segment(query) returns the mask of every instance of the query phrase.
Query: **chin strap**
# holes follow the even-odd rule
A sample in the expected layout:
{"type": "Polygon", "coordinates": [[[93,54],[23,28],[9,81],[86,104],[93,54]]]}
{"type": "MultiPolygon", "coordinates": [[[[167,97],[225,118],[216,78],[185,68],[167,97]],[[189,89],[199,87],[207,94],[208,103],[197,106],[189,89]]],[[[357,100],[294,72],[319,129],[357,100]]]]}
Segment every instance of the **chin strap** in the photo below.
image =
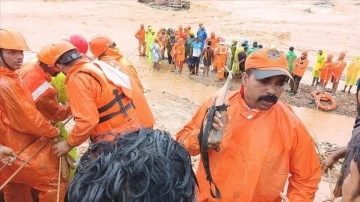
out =
{"type": "Polygon", "coordinates": [[[2,50],[4,49],[0,49],[0,56],[1,60],[4,65],[4,67],[9,68],[7,69],[11,69],[9,65],[8,66],[8,62],[7,64],[3,56],[3,51],[2,50]]]}

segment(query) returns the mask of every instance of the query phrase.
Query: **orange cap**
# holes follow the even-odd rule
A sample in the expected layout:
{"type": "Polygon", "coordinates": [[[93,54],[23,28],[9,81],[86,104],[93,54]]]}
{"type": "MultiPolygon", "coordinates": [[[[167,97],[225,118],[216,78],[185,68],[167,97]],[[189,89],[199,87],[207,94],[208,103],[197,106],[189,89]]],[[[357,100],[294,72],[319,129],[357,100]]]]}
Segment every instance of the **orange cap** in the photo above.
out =
{"type": "Polygon", "coordinates": [[[245,70],[252,69],[253,72],[256,79],[262,79],[270,77],[279,75],[283,75],[287,76],[292,79],[292,77],[289,72],[288,69],[288,63],[285,54],[282,53],[275,49],[260,49],[250,54],[246,60],[245,65],[245,70]]]}
{"type": "Polygon", "coordinates": [[[20,32],[12,30],[6,29],[0,29],[0,48],[4,49],[21,50],[29,50],[28,46],[24,38],[20,32]]]}
{"type": "Polygon", "coordinates": [[[91,40],[89,42],[90,51],[91,51],[95,58],[97,58],[106,51],[113,42],[110,38],[106,36],[100,35],[101,36],[97,36],[91,40]]]}
{"type": "Polygon", "coordinates": [[[55,63],[55,57],[52,57],[51,50],[53,48],[53,44],[49,44],[45,46],[37,53],[37,57],[38,61],[39,61],[48,65],[54,65],[55,63]]]}

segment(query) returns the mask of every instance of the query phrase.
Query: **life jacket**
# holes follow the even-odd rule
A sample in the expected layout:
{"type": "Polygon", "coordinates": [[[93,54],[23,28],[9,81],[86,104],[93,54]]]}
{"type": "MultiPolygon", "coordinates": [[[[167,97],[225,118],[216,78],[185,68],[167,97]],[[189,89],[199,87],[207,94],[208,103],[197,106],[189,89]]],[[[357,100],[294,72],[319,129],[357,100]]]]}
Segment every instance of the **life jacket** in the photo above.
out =
{"type": "Polygon", "coordinates": [[[98,62],[94,65],[88,65],[84,68],[82,68],[79,72],[87,73],[93,77],[98,81],[101,86],[102,90],[102,95],[95,98],[95,102],[98,107],[99,119],[98,125],[95,128],[91,137],[91,139],[96,139],[97,135],[112,131],[116,128],[121,126],[127,122],[131,122],[132,120],[136,120],[136,122],[139,122],[135,116],[136,113],[135,106],[131,98],[132,94],[131,89],[123,88],[114,84],[105,74],[99,65],[103,66],[107,64],[98,62]]]}
{"type": "Polygon", "coordinates": [[[57,92],[55,88],[50,84],[51,77],[49,77],[37,63],[26,63],[17,72],[23,81],[30,91],[32,95],[34,102],[36,102],[41,98],[49,93],[53,92],[55,93],[57,92]]]}

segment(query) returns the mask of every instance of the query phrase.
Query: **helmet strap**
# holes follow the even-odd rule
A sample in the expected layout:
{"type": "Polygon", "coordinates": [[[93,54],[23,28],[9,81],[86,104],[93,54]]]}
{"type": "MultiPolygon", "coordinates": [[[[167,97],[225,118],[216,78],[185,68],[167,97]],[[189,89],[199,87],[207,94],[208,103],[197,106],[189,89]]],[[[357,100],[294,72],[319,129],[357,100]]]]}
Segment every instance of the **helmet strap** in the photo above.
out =
{"type": "Polygon", "coordinates": [[[5,58],[3,56],[3,49],[0,49],[0,56],[1,60],[4,65],[4,67],[9,69],[12,70],[12,69],[5,60],[5,58]]]}

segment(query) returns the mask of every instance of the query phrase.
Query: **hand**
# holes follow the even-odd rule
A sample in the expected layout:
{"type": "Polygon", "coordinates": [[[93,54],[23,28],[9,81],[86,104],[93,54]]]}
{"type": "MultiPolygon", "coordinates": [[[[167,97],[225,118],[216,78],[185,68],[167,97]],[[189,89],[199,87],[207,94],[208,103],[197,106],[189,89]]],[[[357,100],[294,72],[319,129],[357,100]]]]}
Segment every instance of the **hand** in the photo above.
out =
{"type": "Polygon", "coordinates": [[[336,163],[336,161],[331,155],[327,157],[326,157],[322,165],[322,168],[323,172],[327,173],[329,168],[330,169],[332,168],[334,163],[336,163]]]}
{"type": "Polygon", "coordinates": [[[52,148],[56,156],[59,157],[69,152],[73,147],[70,145],[69,145],[67,141],[64,141],[60,142],[54,145],[53,148],[52,148]]]}
{"type": "Polygon", "coordinates": [[[280,193],[280,197],[281,197],[283,202],[289,202],[289,200],[286,195],[281,192],[280,193]]]}
{"type": "Polygon", "coordinates": [[[5,146],[0,145],[0,159],[1,163],[5,164],[6,165],[10,165],[15,161],[17,156],[16,155],[14,151],[10,148],[5,146]]]}

